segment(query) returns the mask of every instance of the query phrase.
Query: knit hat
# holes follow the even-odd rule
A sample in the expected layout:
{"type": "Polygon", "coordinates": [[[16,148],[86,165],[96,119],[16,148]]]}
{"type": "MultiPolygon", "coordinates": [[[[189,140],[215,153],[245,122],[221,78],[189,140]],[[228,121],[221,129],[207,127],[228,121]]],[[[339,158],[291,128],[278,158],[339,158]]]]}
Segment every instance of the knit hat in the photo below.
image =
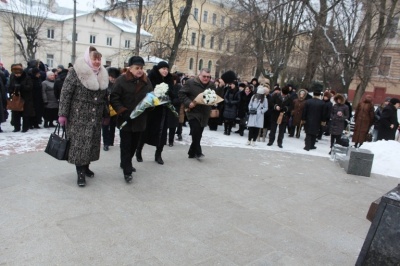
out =
{"type": "Polygon", "coordinates": [[[258,86],[257,90],[257,94],[265,94],[265,90],[263,86],[258,86]]]}
{"type": "Polygon", "coordinates": [[[157,68],[160,69],[165,67],[169,69],[169,64],[165,61],[161,61],[157,64],[157,68]]]}
{"type": "Polygon", "coordinates": [[[400,100],[397,98],[391,98],[390,101],[391,104],[394,105],[398,103],[400,103],[400,100]]]}
{"type": "Polygon", "coordinates": [[[59,67],[62,71],[64,68],[64,66],[60,64],[60,65],[57,66],[58,69],[59,67]]]}
{"type": "Polygon", "coordinates": [[[143,66],[145,64],[143,58],[139,56],[131,56],[133,57],[129,58],[128,62],[128,66],[137,65],[143,66]]]}

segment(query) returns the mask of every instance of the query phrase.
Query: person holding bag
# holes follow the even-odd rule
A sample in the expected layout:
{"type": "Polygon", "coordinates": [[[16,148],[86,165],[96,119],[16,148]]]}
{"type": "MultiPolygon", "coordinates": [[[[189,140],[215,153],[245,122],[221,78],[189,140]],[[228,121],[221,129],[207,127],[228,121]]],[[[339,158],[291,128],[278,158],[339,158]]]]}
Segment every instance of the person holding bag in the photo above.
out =
{"type": "Polygon", "coordinates": [[[109,109],[106,101],[107,89],[109,82],[107,70],[101,65],[102,54],[98,52],[95,47],[91,46],[86,49],[84,56],[77,59],[73,68],[71,68],[63,84],[60,97],[59,112],[59,122],[61,126],[65,126],[67,134],[70,140],[70,144],[68,158],[68,162],[76,166],[78,186],[82,187],[86,185],[86,181],[85,177],[94,177],[94,173],[89,168],[90,162],[98,160],[100,156],[101,131],[102,125],[109,123],[109,109]]]}
{"type": "Polygon", "coordinates": [[[261,86],[258,86],[256,94],[252,96],[248,106],[249,110],[248,127],[249,132],[248,137],[247,145],[255,146],[255,142],[259,132],[260,128],[263,128],[264,122],[264,114],[268,109],[268,102],[265,96],[265,88],[261,86]]]}

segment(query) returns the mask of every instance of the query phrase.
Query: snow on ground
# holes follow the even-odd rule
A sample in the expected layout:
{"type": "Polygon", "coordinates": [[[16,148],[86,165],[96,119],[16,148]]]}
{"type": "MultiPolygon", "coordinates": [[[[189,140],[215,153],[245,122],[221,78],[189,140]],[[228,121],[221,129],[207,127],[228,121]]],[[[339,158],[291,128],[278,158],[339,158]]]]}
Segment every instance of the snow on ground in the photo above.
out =
{"type": "MultiPolygon", "coordinates": [[[[267,146],[268,138],[263,142],[257,142],[255,147],[246,145],[247,139],[247,131],[245,131],[245,135],[241,137],[237,134],[233,133],[229,136],[223,135],[223,127],[219,126],[217,131],[211,131],[207,128],[204,130],[202,142],[203,146],[233,147],[238,148],[253,149],[269,151],[286,152],[301,155],[305,154],[315,156],[330,158],[329,154],[330,137],[325,136],[316,144],[317,150],[304,151],[304,140],[305,134],[303,131],[300,138],[290,138],[286,133],[283,142],[283,149],[278,147],[276,141],[273,146],[267,146]]],[[[0,125],[4,132],[0,134],[0,158],[4,159],[9,155],[26,153],[27,152],[35,152],[44,150],[50,135],[55,129],[51,128],[32,129],[25,133],[18,132],[12,133],[13,128],[8,121],[2,124],[0,125]]],[[[400,163],[399,159],[400,149],[400,142],[394,141],[379,141],[371,143],[364,143],[361,148],[370,150],[374,155],[372,173],[388,176],[400,178],[400,163]]],[[[189,145],[191,141],[188,127],[183,127],[183,142],[175,141],[175,145],[189,145]]],[[[115,146],[119,146],[119,137],[118,130],[116,130],[115,146]]],[[[237,130],[234,127],[233,131],[237,130]]]]}

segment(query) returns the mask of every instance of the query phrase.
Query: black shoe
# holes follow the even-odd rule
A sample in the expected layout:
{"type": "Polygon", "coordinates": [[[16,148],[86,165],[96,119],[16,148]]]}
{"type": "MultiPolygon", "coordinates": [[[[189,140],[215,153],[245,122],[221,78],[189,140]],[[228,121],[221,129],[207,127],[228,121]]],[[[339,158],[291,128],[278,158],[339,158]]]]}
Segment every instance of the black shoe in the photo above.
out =
{"type": "Polygon", "coordinates": [[[25,133],[30,129],[24,129],[20,132],[25,133]]]}
{"type": "Polygon", "coordinates": [[[294,137],[294,134],[289,134],[289,137],[294,137]]]}
{"type": "Polygon", "coordinates": [[[109,150],[109,146],[108,145],[104,145],[103,149],[104,151],[108,151],[109,150]]]}
{"type": "Polygon", "coordinates": [[[196,158],[195,155],[188,155],[188,158],[191,159],[196,158]]]}
{"type": "Polygon", "coordinates": [[[158,164],[163,165],[164,163],[164,162],[161,156],[157,156],[156,155],[155,160],[158,164]]]}
{"type": "Polygon", "coordinates": [[[132,174],[126,174],[128,175],[124,175],[124,178],[127,183],[128,183],[132,182],[133,176],[132,178],[132,174]]]}
{"type": "Polygon", "coordinates": [[[200,155],[195,155],[196,160],[197,159],[201,159],[205,157],[205,155],[203,154],[198,154],[200,155]]]}
{"type": "Polygon", "coordinates": [[[304,147],[304,150],[309,151],[310,149],[306,147],[304,147]]]}
{"type": "Polygon", "coordinates": [[[235,133],[240,133],[240,130],[236,130],[236,131],[233,132],[235,133]]]}
{"type": "Polygon", "coordinates": [[[183,140],[182,135],[178,135],[178,136],[177,140],[180,141],[182,141],[183,140]]]}
{"type": "MultiPolygon", "coordinates": [[[[136,172],[136,167],[135,169],[132,165],[132,172],[136,172]]],[[[120,164],[120,168],[123,169],[121,162],[120,164]]]]}
{"type": "Polygon", "coordinates": [[[272,146],[274,144],[272,143],[268,143],[267,146],[272,146]]]}
{"type": "Polygon", "coordinates": [[[244,132],[242,131],[238,133],[240,134],[238,135],[243,136],[244,134],[244,132]]]}
{"type": "Polygon", "coordinates": [[[136,156],[137,162],[143,162],[142,153],[141,155],[141,150],[139,151],[138,149],[136,152],[136,156]]]}
{"type": "Polygon", "coordinates": [[[279,149],[280,148],[283,148],[282,144],[278,144],[279,149]]]}
{"type": "Polygon", "coordinates": [[[78,186],[82,187],[86,186],[85,174],[84,172],[80,172],[78,173],[77,184],[78,186]]]}
{"type": "Polygon", "coordinates": [[[316,148],[318,147],[314,146],[309,149],[313,150],[311,149],[318,149],[316,148]]]}
{"type": "Polygon", "coordinates": [[[173,143],[169,143],[169,147],[173,147],[173,143]]]}
{"type": "Polygon", "coordinates": [[[331,155],[331,151],[330,150],[329,155],[331,155]]]}
{"type": "Polygon", "coordinates": [[[89,166],[85,166],[84,171],[86,177],[90,177],[90,178],[94,177],[94,172],[89,169],[89,166]]]}
{"type": "Polygon", "coordinates": [[[40,126],[39,125],[35,125],[34,128],[36,129],[40,129],[40,126]]]}

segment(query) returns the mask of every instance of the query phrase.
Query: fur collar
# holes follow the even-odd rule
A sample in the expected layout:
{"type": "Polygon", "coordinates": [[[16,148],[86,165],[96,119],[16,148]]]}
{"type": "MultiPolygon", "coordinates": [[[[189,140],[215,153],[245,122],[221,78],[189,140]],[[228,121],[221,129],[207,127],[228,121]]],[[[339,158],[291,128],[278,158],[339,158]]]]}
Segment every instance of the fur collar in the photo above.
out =
{"type": "Polygon", "coordinates": [[[102,66],[100,68],[98,75],[94,74],[94,73],[91,68],[87,65],[83,58],[78,58],[75,63],[74,66],[74,70],[75,70],[78,77],[78,78],[83,85],[85,87],[90,90],[96,91],[97,90],[103,90],[107,89],[109,83],[108,74],[107,70],[102,66]]]}

